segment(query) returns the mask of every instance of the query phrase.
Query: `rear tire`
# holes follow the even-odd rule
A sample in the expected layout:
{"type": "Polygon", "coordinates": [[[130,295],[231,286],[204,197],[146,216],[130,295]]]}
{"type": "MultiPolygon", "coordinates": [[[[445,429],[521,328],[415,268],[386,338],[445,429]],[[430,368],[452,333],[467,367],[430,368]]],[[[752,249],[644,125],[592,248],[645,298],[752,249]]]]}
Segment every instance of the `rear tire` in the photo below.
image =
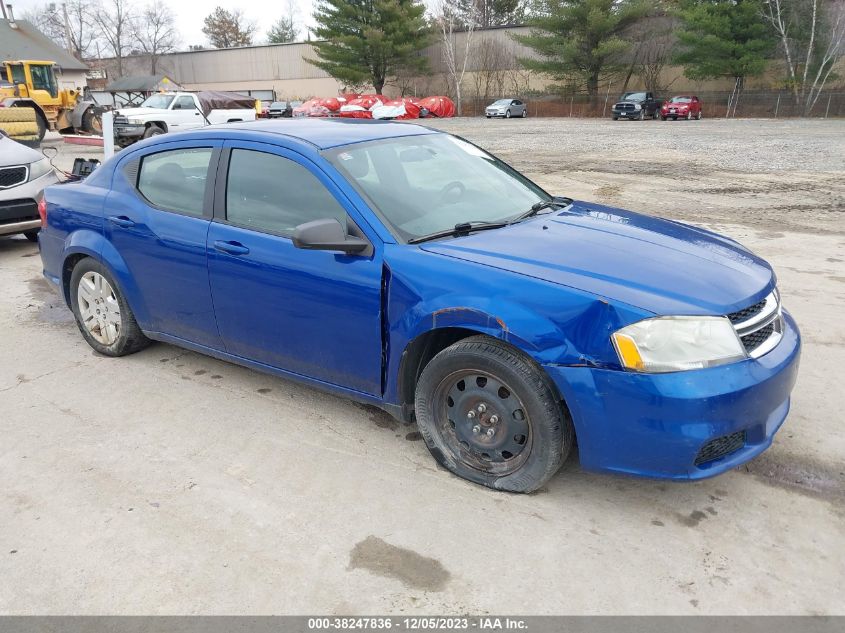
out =
{"type": "Polygon", "coordinates": [[[37,243],[38,241],[38,236],[40,229],[35,229],[37,230],[28,231],[23,234],[30,242],[37,243]]]}
{"type": "Polygon", "coordinates": [[[553,385],[541,368],[531,359],[497,339],[485,336],[474,336],[458,342],[436,355],[424,369],[416,387],[415,408],[419,430],[435,460],[455,474],[470,481],[496,489],[527,493],[542,487],[558,470],[566,458],[574,442],[574,433],[571,421],[558,399],[553,385]]]}
{"type": "Polygon", "coordinates": [[[526,118],[528,117],[528,113],[527,108],[524,108],[522,112],[522,118],[526,118]]]}
{"type": "Polygon", "coordinates": [[[151,343],[142,333],[126,301],[108,270],[102,264],[91,258],[84,258],[77,263],[72,272],[70,283],[70,291],[71,307],[78,326],[84,338],[94,350],[106,356],[117,357],[137,352],[151,343]]]}

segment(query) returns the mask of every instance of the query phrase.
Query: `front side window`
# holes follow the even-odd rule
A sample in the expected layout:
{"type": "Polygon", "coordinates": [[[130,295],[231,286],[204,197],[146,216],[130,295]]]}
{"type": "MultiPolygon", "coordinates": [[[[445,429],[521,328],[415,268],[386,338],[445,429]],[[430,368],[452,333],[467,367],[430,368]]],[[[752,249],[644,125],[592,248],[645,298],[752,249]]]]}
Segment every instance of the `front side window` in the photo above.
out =
{"type": "Polygon", "coordinates": [[[346,211],[324,185],[305,167],[289,159],[273,154],[252,150],[232,149],[228,171],[226,201],[226,220],[233,224],[263,232],[285,235],[291,235],[298,225],[318,219],[336,218],[346,227],[346,211]]]}
{"type": "Polygon", "coordinates": [[[534,203],[551,200],[550,196],[529,180],[496,158],[464,140],[445,134],[432,134],[382,140],[343,147],[326,152],[327,157],[363,195],[396,236],[406,241],[439,231],[451,229],[457,224],[468,222],[500,222],[512,219],[530,209],[534,203]]]}
{"type": "Polygon", "coordinates": [[[141,194],[153,205],[162,209],[199,217],[203,216],[204,206],[204,198],[208,169],[213,150],[209,148],[191,148],[188,149],[171,150],[144,156],[141,162],[137,187],[141,194]]]}
{"type": "Polygon", "coordinates": [[[182,96],[177,99],[173,109],[180,109],[189,110],[196,109],[196,105],[192,96],[182,96]]]}
{"type": "Polygon", "coordinates": [[[30,72],[32,79],[32,84],[34,89],[47,91],[52,97],[56,97],[58,93],[55,77],[53,73],[52,66],[42,65],[30,65],[30,72]]]}
{"type": "Polygon", "coordinates": [[[174,95],[157,94],[149,97],[141,104],[141,107],[160,109],[168,109],[174,98],[174,95]]]}

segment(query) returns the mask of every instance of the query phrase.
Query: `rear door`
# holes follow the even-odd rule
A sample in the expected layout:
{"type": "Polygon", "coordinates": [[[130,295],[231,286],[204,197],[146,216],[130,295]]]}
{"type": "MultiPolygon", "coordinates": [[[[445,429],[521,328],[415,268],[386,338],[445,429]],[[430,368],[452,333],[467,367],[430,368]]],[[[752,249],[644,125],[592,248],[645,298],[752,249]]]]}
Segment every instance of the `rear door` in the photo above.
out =
{"type": "MultiPolygon", "coordinates": [[[[208,268],[218,327],[227,352],[305,376],[370,394],[381,393],[381,283],[382,275],[381,248],[372,248],[369,253],[351,255],[329,251],[305,250],[294,247],[291,238],[295,226],[317,219],[336,218],[353,231],[370,228],[349,216],[357,213],[342,192],[317,165],[295,152],[273,145],[248,142],[226,142],[216,179],[215,216],[208,234],[208,268]]],[[[374,246],[378,246],[372,235],[368,237],[374,246]]]]}
{"type": "Polygon", "coordinates": [[[149,315],[150,323],[141,324],[147,329],[218,349],[222,347],[215,323],[208,280],[206,256],[206,239],[212,215],[213,186],[208,173],[214,173],[222,141],[198,140],[191,143],[161,143],[126,157],[117,168],[105,208],[105,234],[124,262],[149,315]]]}

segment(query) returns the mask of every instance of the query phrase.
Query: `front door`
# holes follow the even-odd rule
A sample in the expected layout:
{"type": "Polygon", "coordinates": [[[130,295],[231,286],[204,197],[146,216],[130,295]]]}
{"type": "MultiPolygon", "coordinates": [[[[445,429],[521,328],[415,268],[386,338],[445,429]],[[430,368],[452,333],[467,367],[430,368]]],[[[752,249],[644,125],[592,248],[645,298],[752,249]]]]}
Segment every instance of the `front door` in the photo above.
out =
{"type": "Polygon", "coordinates": [[[297,249],[290,239],[296,225],[322,218],[336,218],[343,223],[353,222],[354,209],[333,182],[315,165],[298,154],[276,146],[259,143],[227,142],[221,160],[215,203],[215,217],[208,234],[209,275],[217,322],[223,342],[230,353],[318,380],[374,395],[381,393],[381,249],[375,247],[369,254],[349,255],[338,252],[297,249]]]}
{"type": "Polygon", "coordinates": [[[182,131],[202,127],[204,120],[202,114],[198,109],[193,96],[189,95],[181,95],[176,98],[171,107],[171,112],[169,116],[169,127],[171,131],[182,131]]]}
{"type": "Polygon", "coordinates": [[[147,314],[147,323],[141,323],[142,328],[222,350],[211,302],[206,259],[206,239],[211,219],[213,194],[207,175],[216,165],[216,157],[220,151],[221,141],[198,141],[194,147],[165,143],[157,145],[142,155],[132,154],[116,169],[113,185],[105,206],[105,235],[117,251],[128,269],[128,277],[137,287],[136,296],[143,302],[145,310],[134,310],[141,316],[147,314]]]}

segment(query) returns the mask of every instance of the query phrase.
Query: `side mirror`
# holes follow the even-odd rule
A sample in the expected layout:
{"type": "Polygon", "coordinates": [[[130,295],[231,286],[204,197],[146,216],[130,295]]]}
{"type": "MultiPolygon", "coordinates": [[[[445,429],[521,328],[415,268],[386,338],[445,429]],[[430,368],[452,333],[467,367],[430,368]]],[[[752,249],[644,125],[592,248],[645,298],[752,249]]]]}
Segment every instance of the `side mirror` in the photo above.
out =
{"type": "Polygon", "coordinates": [[[336,218],[325,218],[298,225],[295,229],[292,238],[294,246],[301,249],[316,250],[339,251],[347,253],[359,253],[369,248],[369,242],[365,239],[347,234],[342,224],[336,218]]]}

